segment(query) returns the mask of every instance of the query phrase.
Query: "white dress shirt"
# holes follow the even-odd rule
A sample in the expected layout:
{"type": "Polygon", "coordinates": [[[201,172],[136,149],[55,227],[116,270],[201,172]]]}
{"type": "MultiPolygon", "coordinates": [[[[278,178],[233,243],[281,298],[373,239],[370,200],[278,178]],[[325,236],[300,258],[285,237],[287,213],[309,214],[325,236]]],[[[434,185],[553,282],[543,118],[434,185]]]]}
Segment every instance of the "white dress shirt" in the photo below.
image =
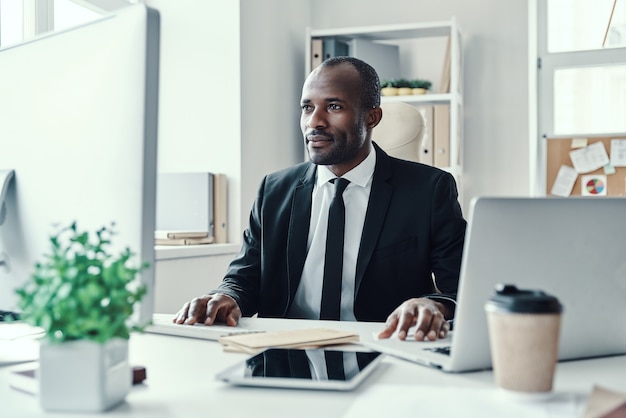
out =
{"type": "MultiPolygon", "coordinates": [[[[317,165],[316,182],[312,194],[312,207],[307,246],[307,254],[300,283],[289,311],[289,316],[293,318],[312,319],[319,319],[321,302],[329,206],[334,194],[334,185],[328,181],[337,177],[325,166],[317,165]]],[[[365,217],[368,205],[376,159],[376,153],[371,149],[369,154],[363,162],[342,176],[350,181],[343,194],[346,215],[345,220],[345,227],[340,320],[345,321],[355,321],[354,308],[355,277],[357,260],[365,217]]]]}

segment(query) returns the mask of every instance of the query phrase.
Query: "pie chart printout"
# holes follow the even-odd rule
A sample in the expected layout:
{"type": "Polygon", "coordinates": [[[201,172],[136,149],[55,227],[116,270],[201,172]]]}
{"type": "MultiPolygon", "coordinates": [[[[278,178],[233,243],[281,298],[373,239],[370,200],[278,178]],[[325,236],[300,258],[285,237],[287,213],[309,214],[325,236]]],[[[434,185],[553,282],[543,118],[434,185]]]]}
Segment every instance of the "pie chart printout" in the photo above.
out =
{"type": "Polygon", "coordinates": [[[592,178],[587,181],[585,185],[585,188],[588,194],[593,195],[600,195],[604,194],[606,186],[604,182],[600,179],[596,178],[592,178]]]}

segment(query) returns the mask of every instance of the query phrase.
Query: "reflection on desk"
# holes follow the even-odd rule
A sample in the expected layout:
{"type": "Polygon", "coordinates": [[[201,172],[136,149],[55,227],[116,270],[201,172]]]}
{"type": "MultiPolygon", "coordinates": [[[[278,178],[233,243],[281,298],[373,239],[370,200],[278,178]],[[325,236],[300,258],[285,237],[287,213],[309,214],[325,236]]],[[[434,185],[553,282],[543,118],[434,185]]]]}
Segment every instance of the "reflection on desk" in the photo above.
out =
{"type": "MultiPolygon", "coordinates": [[[[491,371],[472,373],[449,374],[391,357],[386,357],[383,362],[363,384],[351,392],[339,392],[288,390],[289,396],[285,396],[285,389],[243,387],[231,386],[216,380],[215,375],[224,369],[247,358],[245,354],[225,353],[219,343],[205,340],[150,334],[133,334],[130,343],[130,363],[147,367],[147,379],[145,384],[133,387],[124,404],[102,415],[109,417],[129,416],[150,418],[229,414],[235,417],[325,417],[342,417],[351,418],[373,402],[394,406],[387,412],[398,412],[398,417],[423,415],[418,411],[441,406],[441,399],[447,399],[448,415],[467,416],[496,416],[501,405],[496,401],[498,394],[491,371]],[[441,394],[431,399],[426,395],[441,394]]],[[[555,380],[555,399],[563,402],[560,410],[581,411],[595,384],[615,391],[626,392],[626,356],[559,363],[555,380]]],[[[382,324],[318,321],[244,318],[241,325],[246,328],[272,330],[310,328],[322,326],[354,331],[366,336],[379,329],[382,324]]],[[[3,417],[38,417],[46,415],[39,407],[35,397],[10,389],[6,381],[12,367],[0,367],[0,395],[3,417]]],[[[545,410],[539,404],[537,416],[545,410]]],[[[83,418],[79,413],[71,418],[83,418]]],[[[514,407],[513,400],[506,400],[514,407]]]]}

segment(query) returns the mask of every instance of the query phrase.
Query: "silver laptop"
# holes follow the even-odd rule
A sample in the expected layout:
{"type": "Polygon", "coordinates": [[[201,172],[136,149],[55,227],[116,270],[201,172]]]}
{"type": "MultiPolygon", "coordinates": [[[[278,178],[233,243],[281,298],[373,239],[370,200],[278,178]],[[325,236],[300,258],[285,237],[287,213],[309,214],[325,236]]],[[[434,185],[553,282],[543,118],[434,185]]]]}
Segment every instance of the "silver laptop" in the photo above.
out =
{"type": "Polygon", "coordinates": [[[491,368],[490,350],[484,306],[498,283],[514,284],[523,289],[538,289],[558,297],[564,308],[561,329],[559,359],[564,360],[606,356],[626,353],[626,220],[626,198],[573,198],[484,198],[474,198],[470,208],[461,271],[454,328],[451,337],[443,341],[429,342],[366,339],[362,341],[367,347],[415,362],[454,372],[491,368]]]}

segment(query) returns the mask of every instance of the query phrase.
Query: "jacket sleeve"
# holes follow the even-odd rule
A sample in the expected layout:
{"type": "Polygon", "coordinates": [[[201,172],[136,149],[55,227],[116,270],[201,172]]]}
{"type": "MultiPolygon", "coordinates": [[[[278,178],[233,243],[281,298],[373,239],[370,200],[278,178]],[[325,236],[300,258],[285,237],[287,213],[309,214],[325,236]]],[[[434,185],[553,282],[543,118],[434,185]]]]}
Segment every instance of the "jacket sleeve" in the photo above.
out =
{"type": "Polygon", "coordinates": [[[223,280],[219,287],[209,293],[223,293],[232,297],[238,304],[244,316],[251,316],[258,312],[261,277],[261,211],[266,179],[263,179],[251,211],[248,229],[244,230],[240,252],[230,264],[223,280]]]}
{"type": "Polygon", "coordinates": [[[447,304],[454,308],[457,293],[466,226],[466,222],[463,217],[458,199],[458,194],[455,181],[451,174],[445,172],[436,183],[432,201],[432,210],[431,229],[433,236],[431,237],[432,247],[431,258],[433,277],[438,293],[425,296],[447,304]]]}

